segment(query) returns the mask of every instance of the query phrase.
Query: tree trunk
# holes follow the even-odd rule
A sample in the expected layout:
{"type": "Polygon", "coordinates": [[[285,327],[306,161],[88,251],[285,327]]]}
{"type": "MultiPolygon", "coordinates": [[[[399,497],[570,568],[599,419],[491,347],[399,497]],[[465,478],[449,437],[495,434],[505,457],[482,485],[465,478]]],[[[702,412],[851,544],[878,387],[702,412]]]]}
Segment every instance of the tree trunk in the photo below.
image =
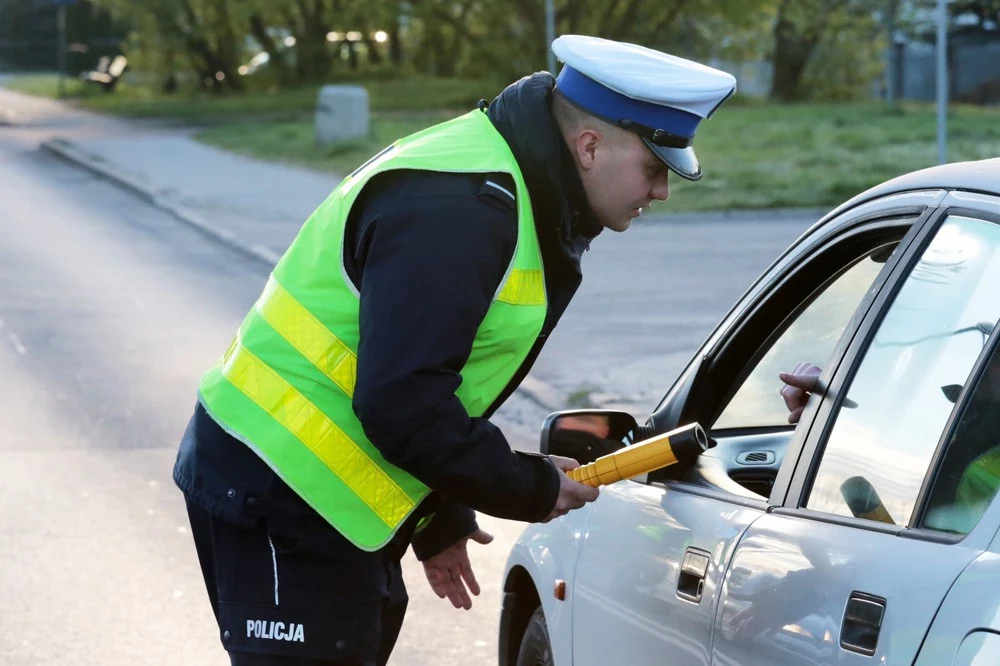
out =
{"type": "Polygon", "coordinates": [[[366,47],[368,63],[373,66],[379,66],[383,60],[379,44],[375,39],[374,40],[367,30],[363,33],[364,37],[363,37],[366,47]]]}
{"type": "Polygon", "coordinates": [[[297,15],[293,30],[296,41],[296,71],[300,82],[318,81],[328,75],[332,66],[332,59],[327,45],[326,36],[329,31],[325,8],[323,0],[314,0],[311,7],[306,0],[298,0],[295,5],[297,15]]]}
{"type": "Polygon", "coordinates": [[[359,60],[357,52],[357,42],[348,39],[345,43],[347,47],[348,60],[349,66],[352,71],[357,71],[359,64],[359,60]]]}
{"type": "MultiPolygon", "coordinates": [[[[327,11],[325,0],[314,0],[312,18],[307,28],[310,37],[311,51],[315,60],[315,74],[318,80],[328,76],[332,68],[333,61],[327,40],[327,35],[330,30],[330,21],[327,11]]],[[[339,9],[339,0],[334,0],[335,12],[339,9]]]]}
{"type": "Polygon", "coordinates": [[[688,0],[676,0],[672,5],[652,28],[648,34],[654,37],[658,36],[674,25],[681,13],[688,3],[688,0]]]}
{"type": "Polygon", "coordinates": [[[291,74],[288,65],[273,38],[267,32],[262,19],[259,14],[254,14],[249,17],[250,31],[253,36],[269,56],[268,67],[273,68],[280,85],[284,86],[291,83],[291,74]]]}
{"type": "Polygon", "coordinates": [[[889,108],[895,108],[899,94],[899,75],[901,63],[899,57],[900,53],[895,42],[895,35],[898,23],[898,17],[900,0],[888,0],[886,7],[885,27],[887,36],[888,54],[886,72],[886,100],[889,108]]]}
{"type": "Polygon", "coordinates": [[[626,38],[630,30],[634,30],[634,23],[642,0],[632,0],[622,13],[615,27],[612,32],[613,39],[620,40],[626,38]]]}
{"type": "Polygon", "coordinates": [[[578,28],[581,18],[581,10],[583,3],[579,2],[574,3],[570,2],[565,4],[564,6],[556,11],[555,21],[556,25],[556,33],[559,34],[558,25],[565,25],[567,30],[566,34],[578,34],[578,28]]]}
{"type": "MultiPolygon", "coordinates": [[[[204,64],[200,72],[202,87],[215,91],[219,91],[226,87],[240,92],[245,88],[235,69],[232,53],[228,55],[213,46],[202,32],[198,31],[199,21],[198,16],[189,0],[183,0],[179,3],[188,23],[187,28],[178,25],[178,31],[188,51],[204,64]],[[217,78],[221,72],[222,79],[217,78]]],[[[223,21],[228,17],[224,7],[216,7],[220,10],[219,18],[223,21]]],[[[225,41],[224,34],[219,40],[225,41]]]]}
{"type": "Polygon", "coordinates": [[[402,65],[403,55],[402,44],[400,35],[400,31],[397,23],[388,31],[389,57],[394,66],[402,65]]]}
{"type": "Polygon", "coordinates": [[[443,45],[444,37],[440,22],[436,21],[435,22],[425,21],[425,31],[424,42],[421,46],[424,53],[426,64],[426,72],[433,76],[442,75],[446,66],[443,45]]]}
{"type": "Polygon", "coordinates": [[[791,0],[784,0],[779,9],[774,31],[773,77],[770,98],[779,101],[794,101],[802,99],[801,83],[807,64],[819,41],[818,31],[813,30],[801,30],[785,14],[791,0]]]}
{"type": "Polygon", "coordinates": [[[237,92],[245,90],[244,79],[239,75],[237,62],[239,57],[239,50],[232,20],[229,10],[229,0],[216,0],[216,24],[215,31],[216,50],[220,63],[220,71],[223,76],[223,82],[225,86],[237,92]]]}
{"type": "Polygon", "coordinates": [[[434,70],[434,74],[438,76],[450,77],[454,75],[455,68],[446,44],[446,36],[444,31],[437,31],[430,46],[433,54],[434,70]]]}

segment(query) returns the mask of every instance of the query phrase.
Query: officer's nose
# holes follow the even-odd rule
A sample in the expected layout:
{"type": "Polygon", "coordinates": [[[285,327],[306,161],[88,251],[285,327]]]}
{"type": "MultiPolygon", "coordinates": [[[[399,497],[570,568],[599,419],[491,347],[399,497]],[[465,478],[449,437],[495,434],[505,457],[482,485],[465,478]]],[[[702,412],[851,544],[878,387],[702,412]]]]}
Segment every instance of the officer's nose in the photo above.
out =
{"type": "Polygon", "coordinates": [[[670,193],[669,182],[669,169],[663,168],[658,175],[649,193],[649,197],[655,200],[664,201],[668,199],[670,193]]]}

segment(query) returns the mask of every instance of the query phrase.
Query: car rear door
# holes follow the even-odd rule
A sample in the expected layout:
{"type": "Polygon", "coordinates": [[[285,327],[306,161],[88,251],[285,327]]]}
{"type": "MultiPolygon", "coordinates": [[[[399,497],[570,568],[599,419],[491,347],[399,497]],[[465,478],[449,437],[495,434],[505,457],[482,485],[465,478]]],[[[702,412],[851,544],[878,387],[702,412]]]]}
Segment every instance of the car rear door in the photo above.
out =
{"type": "Polygon", "coordinates": [[[788,489],[781,503],[752,524],[736,548],[721,588],[712,652],[713,664],[911,664],[945,595],[958,576],[991,542],[995,529],[933,510],[938,478],[954,477],[954,446],[971,386],[987,364],[991,348],[983,340],[1000,317],[1000,201],[980,195],[952,193],[900,262],[840,357],[831,359],[822,378],[829,389],[808,407],[795,434],[802,446],[797,465],[784,465],[775,486],[788,489]]]}

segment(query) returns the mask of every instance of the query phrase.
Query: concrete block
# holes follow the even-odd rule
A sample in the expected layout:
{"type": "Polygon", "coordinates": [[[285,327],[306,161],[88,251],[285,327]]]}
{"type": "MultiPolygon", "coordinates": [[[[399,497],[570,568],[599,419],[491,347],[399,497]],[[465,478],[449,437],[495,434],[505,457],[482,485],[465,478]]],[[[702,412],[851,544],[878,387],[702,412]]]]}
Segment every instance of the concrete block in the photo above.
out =
{"type": "Polygon", "coordinates": [[[351,85],[326,85],[319,89],[315,118],[316,141],[320,145],[327,145],[366,137],[369,131],[369,102],[367,90],[363,87],[351,85]]]}

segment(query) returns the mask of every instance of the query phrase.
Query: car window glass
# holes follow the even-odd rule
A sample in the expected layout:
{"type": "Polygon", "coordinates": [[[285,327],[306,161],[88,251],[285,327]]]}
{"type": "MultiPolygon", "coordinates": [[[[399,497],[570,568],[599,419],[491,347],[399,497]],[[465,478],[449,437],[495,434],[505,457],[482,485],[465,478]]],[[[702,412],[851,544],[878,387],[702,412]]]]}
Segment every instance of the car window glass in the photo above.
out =
{"type": "MultiPolygon", "coordinates": [[[[948,443],[929,496],[928,507],[920,527],[960,534],[967,534],[975,525],[1000,489],[1000,346],[995,346],[988,362],[962,409],[961,416],[948,443]]],[[[945,392],[950,401],[956,399],[962,387],[957,384],[945,388],[945,392]]],[[[985,325],[978,328],[985,338],[990,329],[985,325]]]]}
{"type": "Polygon", "coordinates": [[[994,325],[1000,313],[996,287],[1000,282],[1000,226],[981,220],[952,215],[944,222],[896,296],[862,358],[835,421],[806,505],[810,509],[846,516],[859,517],[907,525],[929,463],[954,405],[946,395],[948,385],[964,384],[983,348],[979,324],[994,325]]]}
{"type": "Polygon", "coordinates": [[[819,366],[824,364],[858,305],[882,268],[895,243],[868,253],[827,284],[826,288],[797,316],[756,365],[714,424],[711,429],[746,427],[787,426],[789,412],[779,392],[781,385],[778,372],[791,371],[798,362],[807,361],[819,366]]]}

